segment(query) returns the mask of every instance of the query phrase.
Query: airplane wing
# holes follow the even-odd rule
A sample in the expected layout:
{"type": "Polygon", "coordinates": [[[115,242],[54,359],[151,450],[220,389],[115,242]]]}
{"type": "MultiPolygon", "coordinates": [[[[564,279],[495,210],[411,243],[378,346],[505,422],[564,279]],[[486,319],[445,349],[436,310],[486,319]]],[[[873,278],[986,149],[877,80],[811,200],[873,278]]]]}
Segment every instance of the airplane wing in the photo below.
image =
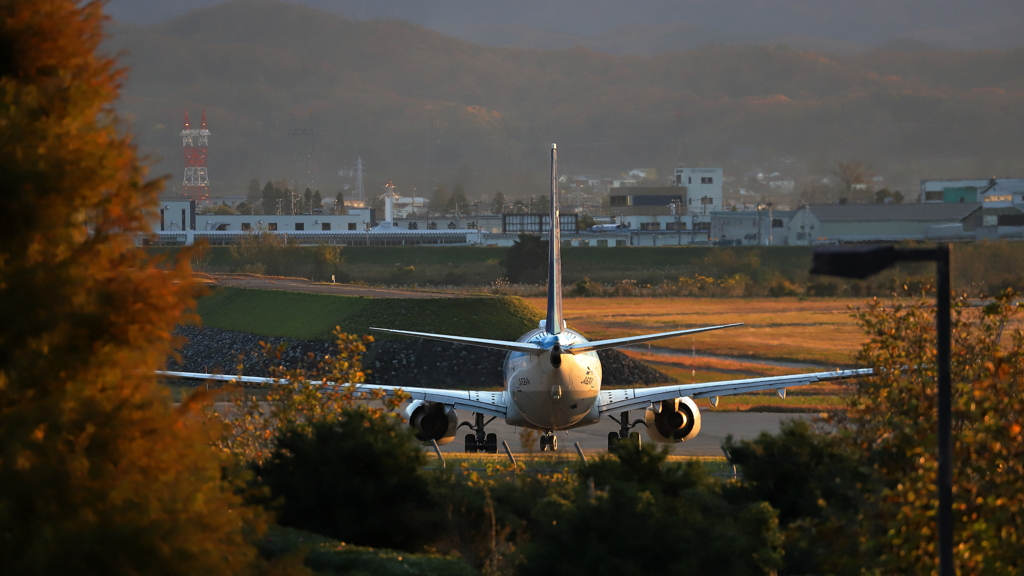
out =
{"type": "MultiPolygon", "coordinates": [[[[386,395],[392,395],[395,391],[400,389],[415,399],[454,405],[456,409],[502,417],[506,415],[506,403],[504,391],[475,391],[391,386],[372,384],[337,384],[330,381],[319,385],[330,387],[352,386],[356,393],[368,394],[374,391],[381,391],[386,395]]],[[[174,379],[249,383],[254,384],[288,384],[289,380],[260,377],[165,371],[157,371],[157,375],[174,379]]]]}
{"type": "Polygon", "coordinates": [[[826,381],[852,378],[860,376],[871,376],[874,372],[872,368],[862,369],[840,370],[824,372],[713,382],[709,383],[612,390],[602,390],[599,394],[599,413],[644,409],[657,402],[683,397],[689,397],[694,399],[733,395],[773,389],[777,390],[826,381]]]}

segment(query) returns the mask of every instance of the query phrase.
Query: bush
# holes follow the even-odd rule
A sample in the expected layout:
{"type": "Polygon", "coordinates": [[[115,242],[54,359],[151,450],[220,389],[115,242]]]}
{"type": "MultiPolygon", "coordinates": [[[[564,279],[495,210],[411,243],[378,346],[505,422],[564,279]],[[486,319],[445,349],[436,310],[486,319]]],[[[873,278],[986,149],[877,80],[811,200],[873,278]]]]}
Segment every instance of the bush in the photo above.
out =
{"type": "Polygon", "coordinates": [[[604,288],[598,283],[591,281],[588,277],[584,277],[582,280],[578,281],[569,293],[570,296],[589,297],[602,295],[604,292],[604,288]]]}
{"type": "Polygon", "coordinates": [[[519,239],[508,250],[506,258],[500,263],[506,270],[506,275],[510,283],[517,284],[535,284],[544,282],[547,278],[548,248],[548,242],[538,236],[523,233],[519,235],[519,239]]]}
{"type": "Polygon", "coordinates": [[[731,436],[726,438],[725,449],[742,472],[743,481],[729,490],[730,497],[753,503],[765,501],[778,510],[785,540],[785,550],[783,574],[837,574],[850,573],[850,560],[858,555],[856,517],[864,502],[862,487],[867,484],[868,474],[861,468],[857,451],[839,435],[816,432],[805,420],[793,420],[784,422],[778,435],[763,433],[752,441],[734,442],[731,436]]]}
{"type": "Polygon", "coordinates": [[[270,501],[278,505],[280,525],[307,530],[358,545],[414,550],[432,541],[440,516],[433,503],[426,478],[419,471],[426,463],[426,456],[415,440],[409,427],[393,414],[376,414],[366,407],[356,405],[343,411],[335,421],[314,423],[308,432],[289,427],[278,435],[275,449],[269,459],[254,468],[260,483],[270,490],[270,501]]]}
{"type": "Polygon", "coordinates": [[[336,279],[341,273],[341,265],[344,260],[341,256],[341,247],[339,246],[324,244],[319,244],[311,249],[313,270],[310,278],[315,281],[330,281],[333,275],[336,279]]]}
{"type": "Polygon", "coordinates": [[[230,253],[236,269],[253,273],[261,269],[267,274],[277,276],[285,276],[291,273],[294,265],[294,258],[284,238],[276,233],[265,231],[257,231],[239,237],[236,243],[230,247],[230,253]]]}
{"type": "Polygon", "coordinates": [[[472,576],[476,573],[470,566],[455,555],[443,556],[434,553],[424,554],[415,554],[355,546],[333,540],[317,534],[293,529],[273,526],[259,543],[259,550],[263,556],[273,559],[301,556],[304,564],[318,573],[345,575],[371,574],[375,576],[472,576]]]}
{"type": "Polygon", "coordinates": [[[710,478],[700,463],[666,464],[667,450],[656,451],[645,447],[641,450],[618,450],[614,456],[605,456],[580,469],[574,493],[568,499],[552,497],[545,500],[538,512],[534,537],[526,549],[520,573],[534,575],[557,574],[678,574],[681,568],[697,574],[745,575],[770,573],[781,564],[780,536],[774,510],[766,503],[732,503],[723,496],[720,482],[710,478]],[[567,554],[565,550],[581,550],[581,554],[567,554]]]}
{"type": "Polygon", "coordinates": [[[768,292],[772,297],[791,296],[797,296],[802,294],[802,291],[800,287],[782,278],[777,278],[770,286],[768,292]]]}

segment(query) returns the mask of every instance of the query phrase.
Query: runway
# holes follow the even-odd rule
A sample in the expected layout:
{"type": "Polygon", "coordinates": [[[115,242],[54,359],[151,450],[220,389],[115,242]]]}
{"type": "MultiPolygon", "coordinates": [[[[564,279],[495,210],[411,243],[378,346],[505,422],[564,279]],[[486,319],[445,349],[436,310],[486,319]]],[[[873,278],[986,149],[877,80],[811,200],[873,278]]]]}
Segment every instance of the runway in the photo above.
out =
{"type": "MultiPolygon", "coordinates": [[[[729,433],[736,439],[753,439],[762,432],[778,433],[782,421],[795,418],[810,419],[814,414],[755,413],[751,412],[716,412],[702,410],[702,430],[695,439],[681,443],[669,445],[672,454],[684,456],[723,456],[721,447],[729,433]]],[[[559,451],[575,451],[574,443],[578,441],[586,454],[607,451],[607,433],[618,430],[618,425],[609,418],[605,417],[596,424],[574,430],[558,432],[559,451]]],[[[506,440],[514,454],[524,452],[519,433],[524,429],[515,429],[497,418],[486,427],[487,432],[498,434],[499,452],[503,450],[500,443],[506,440]]],[[[442,452],[464,452],[464,439],[469,430],[463,427],[454,441],[441,447],[442,452]]],[[[643,442],[650,442],[643,425],[633,429],[641,433],[643,442]]],[[[642,417],[642,411],[636,411],[630,414],[634,420],[642,417]]],[[[471,414],[459,412],[463,420],[471,418],[471,414]]]]}

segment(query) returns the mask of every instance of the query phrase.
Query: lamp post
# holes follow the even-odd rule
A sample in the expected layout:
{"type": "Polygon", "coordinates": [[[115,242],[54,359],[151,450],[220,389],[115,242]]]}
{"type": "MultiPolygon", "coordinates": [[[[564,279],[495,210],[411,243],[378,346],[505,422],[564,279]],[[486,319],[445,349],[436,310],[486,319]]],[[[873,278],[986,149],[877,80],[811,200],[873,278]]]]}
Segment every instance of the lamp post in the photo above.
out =
{"type": "Polygon", "coordinates": [[[941,244],[933,248],[897,248],[893,246],[833,247],[818,247],[814,249],[811,273],[863,279],[880,272],[898,262],[913,261],[935,261],[937,266],[937,358],[938,380],[938,496],[939,576],[953,576],[952,484],[951,435],[951,385],[950,362],[951,331],[950,308],[950,244],[941,244]]]}
{"type": "Polygon", "coordinates": [[[671,214],[674,218],[675,222],[675,226],[677,233],[677,245],[681,245],[680,215],[681,208],[681,204],[680,200],[672,200],[670,203],[671,210],[671,214]]]}

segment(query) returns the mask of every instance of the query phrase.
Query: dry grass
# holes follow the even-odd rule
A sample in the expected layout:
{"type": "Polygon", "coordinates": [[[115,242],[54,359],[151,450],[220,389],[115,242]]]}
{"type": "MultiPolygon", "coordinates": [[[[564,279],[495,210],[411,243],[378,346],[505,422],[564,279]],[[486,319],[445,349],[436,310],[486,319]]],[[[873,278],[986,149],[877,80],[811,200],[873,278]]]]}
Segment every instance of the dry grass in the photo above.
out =
{"type": "MultiPolygon", "coordinates": [[[[745,325],[710,333],[664,340],[655,343],[659,347],[689,352],[693,348],[698,353],[814,363],[830,366],[851,365],[864,337],[851,316],[850,307],[862,305],[863,299],[835,299],[759,298],[731,299],[691,298],[575,298],[564,300],[565,314],[570,324],[593,338],[613,338],[659,331],[741,322],[745,325]]],[[[527,299],[541,310],[546,305],[542,299],[527,299]]]]}

